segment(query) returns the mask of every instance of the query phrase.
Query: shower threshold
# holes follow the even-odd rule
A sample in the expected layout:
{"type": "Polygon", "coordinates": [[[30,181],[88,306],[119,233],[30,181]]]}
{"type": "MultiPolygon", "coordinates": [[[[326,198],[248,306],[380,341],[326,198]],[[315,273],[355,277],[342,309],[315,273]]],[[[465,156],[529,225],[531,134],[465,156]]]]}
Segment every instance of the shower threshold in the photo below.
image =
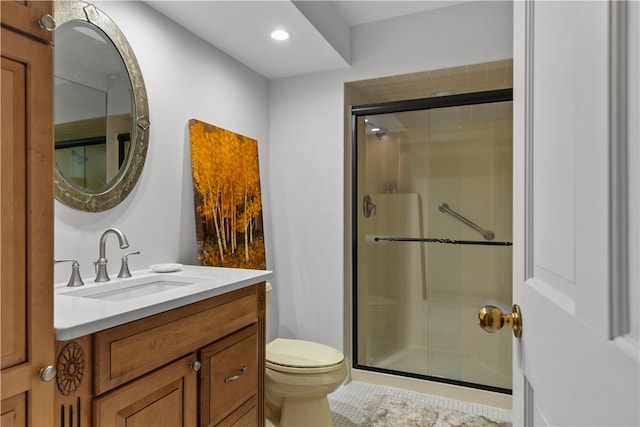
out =
{"type": "Polygon", "coordinates": [[[351,368],[350,377],[352,381],[357,381],[372,384],[398,388],[426,394],[430,394],[440,396],[446,398],[459,400],[511,410],[512,408],[512,396],[508,394],[485,390],[467,387],[459,385],[392,374],[354,367],[355,368],[351,368]]]}

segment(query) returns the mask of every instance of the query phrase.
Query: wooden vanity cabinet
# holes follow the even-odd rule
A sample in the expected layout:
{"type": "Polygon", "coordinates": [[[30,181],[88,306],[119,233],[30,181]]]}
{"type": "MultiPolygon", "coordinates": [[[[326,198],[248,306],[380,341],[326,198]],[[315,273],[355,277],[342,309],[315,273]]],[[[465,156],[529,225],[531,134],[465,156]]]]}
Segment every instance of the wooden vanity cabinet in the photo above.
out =
{"type": "Polygon", "coordinates": [[[121,387],[112,392],[94,400],[94,425],[99,426],[167,426],[184,427],[197,425],[197,375],[190,366],[195,354],[190,354],[121,387]]]}
{"type": "MultiPolygon", "coordinates": [[[[91,386],[65,396],[59,396],[58,411],[64,406],[63,401],[72,406],[78,397],[83,401],[92,401],[91,408],[75,408],[76,416],[79,410],[93,412],[84,415],[95,427],[121,425],[182,427],[209,426],[264,426],[264,282],[251,286],[93,334],[87,342],[91,356],[91,386]]],[[[65,423],[61,427],[77,426],[83,419],[72,418],[73,424],[65,423]]],[[[69,405],[64,415],[59,413],[60,419],[69,418],[69,405]]]]}
{"type": "Polygon", "coordinates": [[[54,357],[53,299],[51,287],[53,279],[53,227],[54,221],[53,202],[53,70],[51,33],[39,28],[38,21],[42,14],[52,13],[52,2],[0,1],[1,88],[0,123],[0,321],[2,328],[0,347],[0,425],[52,427],[54,386],[49,375],[38,375],[52,372],[54,357]]]}
{"type": "Polygon", "coordinates": [[[199,352],[199,359],[202,364],[202,373],[200,386],[201,418],[203,426],[215,426],[231,415],[234,420],[242,418],[247,413],[255,409],[258,389],[258,375],[251,375],[259,370],[260,366],[257,352],[258,344],[257,325],[254,324],[224,339],[207,346],[199,352]],[[251,402],[248,408],[241,408],[246,402],[251,402]]]}
{"type": "MultiPolygon", "coordinates": [[[[45,15],[53,15],[53,5],[51,1],[27,1],[3,0],[1,9],[2,25],[48,44],[52,43],[53,32],[47,30],[40,25],[41,18],[45,15]]],[[[53,114],[49,120],[53,121],[53,114]]]]}

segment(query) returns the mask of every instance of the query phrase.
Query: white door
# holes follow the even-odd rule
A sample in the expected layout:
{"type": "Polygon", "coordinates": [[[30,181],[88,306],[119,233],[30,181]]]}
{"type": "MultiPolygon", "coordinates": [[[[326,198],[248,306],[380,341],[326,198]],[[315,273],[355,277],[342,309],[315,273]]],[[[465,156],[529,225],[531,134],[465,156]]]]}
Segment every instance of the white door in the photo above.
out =
{"type": "Polygon", "coordinates": [[[514,340],[513,387],[514,425],[569,425],[573,426],[640,425],[638,285],[638,206],[639,190],[637,169],[640,165],[638,150],[638,92],[638,2],[572,1],[562,2],[534,1],[515,1],[514,7],[514,303],[521,307],[523,322],[522,338],[514,340]],[[626,81],[621,70],[629,72],[626,81]]]}

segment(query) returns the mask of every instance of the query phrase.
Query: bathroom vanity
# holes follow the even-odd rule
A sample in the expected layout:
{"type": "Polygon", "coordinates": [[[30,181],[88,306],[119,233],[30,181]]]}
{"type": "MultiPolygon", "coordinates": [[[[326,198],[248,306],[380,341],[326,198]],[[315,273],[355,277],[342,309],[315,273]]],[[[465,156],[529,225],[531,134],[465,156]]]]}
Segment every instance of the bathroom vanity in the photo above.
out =
{"type": "Polygon", "coordinates": [[[272,274],[268,271],[188,266],[178,272],[169,274],[155,274],[149,270],[134,272],[132,279],[114,279],[106,283],[90,283],[80,288],[55,287],[55,316],[58,389],[55,396],[56,425],[67,427],[127,425],[214,426],[245,426],[264,425],[265,282],[272,274]]]}

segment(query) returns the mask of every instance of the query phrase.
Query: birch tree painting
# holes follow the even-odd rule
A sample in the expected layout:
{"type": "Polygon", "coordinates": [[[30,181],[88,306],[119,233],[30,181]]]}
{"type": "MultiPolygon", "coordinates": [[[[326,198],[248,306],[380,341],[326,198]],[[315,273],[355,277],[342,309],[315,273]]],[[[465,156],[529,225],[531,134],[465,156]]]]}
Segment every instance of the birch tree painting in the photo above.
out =
{"type": "Polygon", "coordinates": [[[191,156],[196,220],[196,232],[198,244],[198,256],[200,265],[258,269],[265,269],[266,265],[262,223],[262,210],[257,140],[193,119],[189,123],[191,156]]]}

